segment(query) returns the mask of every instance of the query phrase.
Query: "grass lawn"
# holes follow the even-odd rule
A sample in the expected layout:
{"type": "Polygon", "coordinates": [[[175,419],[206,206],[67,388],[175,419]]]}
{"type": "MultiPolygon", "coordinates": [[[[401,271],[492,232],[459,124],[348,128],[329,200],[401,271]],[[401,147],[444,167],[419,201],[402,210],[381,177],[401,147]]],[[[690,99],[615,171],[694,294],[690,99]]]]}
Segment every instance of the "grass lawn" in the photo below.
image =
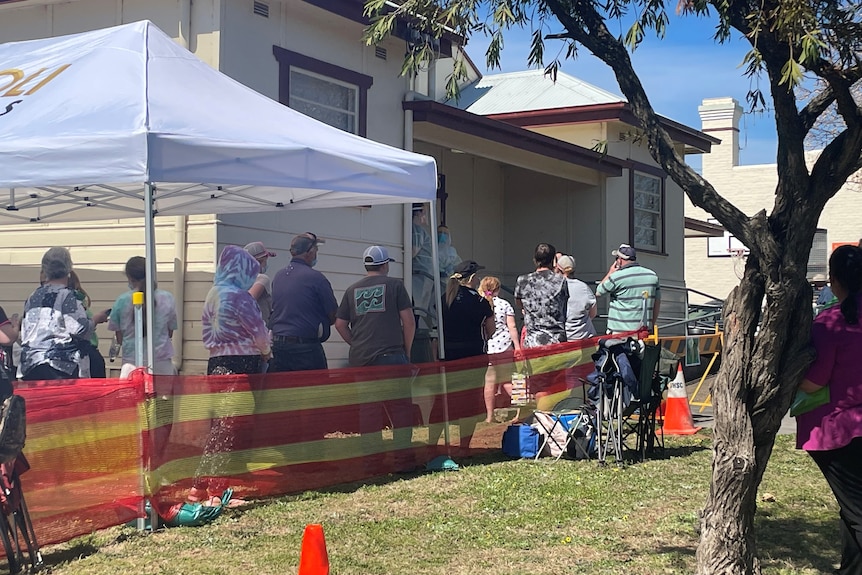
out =
{"type": "MultiPolygon", "coordinates": [[[[196,528],[176,528],[143,535],[128,527],[113,528],[44,550],[46,563],[55,575],[137,573],[202,574],[296,574],[305,524],[324,524],[332,575],[418,574],[441,575],[660,574],[693,573],[695,563],[697,512],[702,507],[709,484],[711,435],[708,429],[690,437],[668,438],[664,457],[621,467],[600,467],[590,461],[512,461],[495,451],[462,461],[462,471],[379,478],[375,481],[266,500],[242,510],[230,510],[213,524],[196,528]]],[[[765,574],[829,572],[839,557],[837,506],[822,476],[806,454],[793,449],[793,436],[780,436],[758,497],[757,534],[765,574]]]]}

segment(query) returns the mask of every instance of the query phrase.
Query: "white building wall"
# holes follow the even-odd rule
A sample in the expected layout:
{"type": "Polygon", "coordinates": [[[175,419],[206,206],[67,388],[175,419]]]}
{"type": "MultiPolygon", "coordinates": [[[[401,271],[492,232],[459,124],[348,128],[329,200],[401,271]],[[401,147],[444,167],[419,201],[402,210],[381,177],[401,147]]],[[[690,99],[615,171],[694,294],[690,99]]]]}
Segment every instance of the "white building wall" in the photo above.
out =
{"type": "MultiPolygon", "coordinates": [[[[269,19],[253,14],[251,2],[225,2],[222,18],[220,69],[229,76],[276,100],[279,96],[279,65],[273,53],[274,45],[374,78],[368,94],[367,138],[404,148],[404,115],[400,106],[409,87],[408,80],[399,76],[404,43],[394,37],[381,44],[387,51],[387,60],[376,57],[374,46],[366,46],[360,42],[363,26],[299,0],[270,1],[269,19]]],[[[328,277],[339,302],[345,289],[365,274],[360,257],[367,246],[375,244],[386,246],[397,261],[391,267],[390,276],[404,278],[404,237],[403,204],[385,206],[287,211],[279,213],[220,215],[217,234],[219,250],[227,244],[243,245],[252,241],[262,241],[279,255],[268,263],[270,277],[290,262],[289,247],[291,239],[299,233],[310,231],[328,240],[320,249],[317,268],[328,277]]],[[[330,367],[346,366],[348,349],[334,329],[330,341],[324,345],[330,367]]]]}
{"type": "MultiPolygon", "coordinates": [[[[130,256],[144,255],[144,231],[142,218],[63,224],[37,224],[3,227],[0,245],[0,267],[3,287],[0,303],[9,314],[22,312],[23,303],[38,283],[41,256],[50,246],[58,245],[70,248],[77,273],[90,296],[95,310],[109,308],[119,294],[127,289],[122,267],[130,256]]],[[[191,39],[190,48],[211,65],[217,63],[218,37],[218,0],[196,0],[194,4],[173,0],[82,0],[55,2],[34,2],[26,1],[0,6],[0,38],[4,42],[28,40],[83,32],[148,19],[184,45],[191,39]],[[187,3],[191,12],[184,13],[183,8],[187,3]]],[[[159,286],[176,293],[178,277],[184,277],[185,297],[177,302],[183,317],[183,345],[175,334],[174,343],[181,355],[183,373],[202,373],[205,369],[205,352],[200,344],[200,316],[203,299],[212,282],[215,246],[215,228],[212,216],[195,216],[182,223],[176,218],[156,218],[156,252],[159,286]],[[176,243],[183,235],[187,238],[184,245],[176,243]]],[[[97,329],[102,354],[107,356],[111,335],[103,324],[97,329]]],[[[120,366],[108,363],[108,369],[118,373],[120,366]]]]}

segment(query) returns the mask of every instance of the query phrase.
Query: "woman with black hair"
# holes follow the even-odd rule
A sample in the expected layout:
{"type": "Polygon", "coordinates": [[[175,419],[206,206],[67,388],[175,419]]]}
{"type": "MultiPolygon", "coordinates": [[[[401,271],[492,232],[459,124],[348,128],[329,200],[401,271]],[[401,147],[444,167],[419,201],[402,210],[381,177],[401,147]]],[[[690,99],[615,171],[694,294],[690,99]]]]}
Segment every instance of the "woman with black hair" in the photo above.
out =
{"type": "MultiPolygon", "coordinates": [[[[486,342],[494,334],[495,328],[493,311],[488,301],[475,290],[480,283],[476,273],[484,268],[471,259],[458,264],[449,279],[442,303],[442,312],[445,360],[450,361],[485,355],[486,342]]],[[[473,414],[485,413],[483,393],[478,386],[468,388],[469,392],[445,396],[449,404],[448,415],[459,423],[459,445],[461,454],[466,455],[469,450],[469,445],[478,420],[473,414]]],[[[443,428],[436,424],[429,427],[429,437],[435,445],[443,428]]],[[[471,377],[470,371],[460,371],[453,379],[460,377],[471,377]]],[[[487,364],[487,360],[474,363],[475,367],[487,364]]]]}
{"type": "Polygon", "coordinates": [[[838,502],[840,510],[840,531],[842,539],[842,559],[837,574],[862,574],[862,379],[858,376],[862,370],[862,326],[859,315],[862,308],[862,249],[856,246],[842,245],[833,252],[829,261],[830,285],[840,304],[824,310],[817,316],[812,327],[812,342],[817,354],[798,389],[807,394],[823,393],[823,386],[828,387],[828,398],[824,404],[809,411],[797,415],[797,448],[806,450],[821,470],[838,502]]]}

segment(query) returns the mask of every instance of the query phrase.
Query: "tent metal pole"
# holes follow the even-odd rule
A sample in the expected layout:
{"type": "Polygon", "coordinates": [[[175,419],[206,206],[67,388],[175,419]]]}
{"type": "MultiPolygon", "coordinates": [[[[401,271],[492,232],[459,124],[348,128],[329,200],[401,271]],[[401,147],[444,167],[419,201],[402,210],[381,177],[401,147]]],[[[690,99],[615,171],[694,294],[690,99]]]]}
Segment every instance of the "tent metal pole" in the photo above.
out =
{"type": "MultiPolygon", "coordinates": [[[[432,238],[432,253],[434,276],[434,290],[436,317],[437,323],[438,357],[441,361],[445,359],[442,313],[442,305],[439,256],[437,233],[437,201],[431,201],[430,220],[432,238]]],[[[443,365],[441,371],[441,381],[444,418],[444,437],[447,453],[451,455],[451,441],[449,425],[448,394],[445,365],[443,365]]]]}
{"type": "MultiPolygon", "coordinates": [[[[148,181],[145,185],[145,243],[146,273],[146,298],[145,313],[148,326],[154,326],[154,294],[156,282],[156,264],[154,218],[154,205],[155,185],[148,181]]],[[[154,372],[154,337],[146,337],[147,352],[146,365],[150,374],[154,372]]]]}
{"type": "MultiPolygon", "coordinates": [[[[146,401],[152,401],[155,389],[150,389],[154,370],[154,339],[152,335],[152,326],[154,326],[154,295],[156,280],[156,264],[154,222],[154,205],[155,185],[149,181],[145,185],[145,248],[146,270],[146,284],[145,288],[146,298],[144,309],[146,316],[146,325],[150,326],[150,333],[146,340],[147,356],[146,360],[147,374],[144,379],[146,401]]],[[[158,529],[159,517],[156,510],[156,506],[151,501],[149,517],[151,530],[158,529]]],[[[149,453],[155,447],[152,440],[155,421],[150,416],[151,411],[146,409],[148,421],[148,437],[150,438],[149,453]]],[[[150,471],[151,464],[149,460],[145,464],[145,472],[143,476],[143,492],[145,496],[144,501],[147,501],[147,475],[150,471]]],[[[138,529],[142,530],[146,527],[144,519],[138,519],[138,529]]],[[[140,346],[140,342],[135,343],[140,346]]]]}
{"type": "Polygon", "coordinates": [[[432,239],[432,251],[434,283],[434,292],[437,328],[438,350],[438,358],[445,359],[444,344],[444,336],[442,326],[442,300],[440,275],[439,254],[437,235],[437,202],[432,200],[431,205],[430,223],[432,239]]]}

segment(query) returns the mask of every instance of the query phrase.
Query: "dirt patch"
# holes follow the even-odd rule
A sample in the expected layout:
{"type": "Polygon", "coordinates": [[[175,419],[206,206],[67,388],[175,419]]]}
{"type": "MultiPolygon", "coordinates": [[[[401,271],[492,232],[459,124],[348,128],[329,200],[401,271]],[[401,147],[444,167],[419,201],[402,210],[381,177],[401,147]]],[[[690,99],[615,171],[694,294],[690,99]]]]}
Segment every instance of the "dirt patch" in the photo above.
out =
{"type": "Polygon", "coordinates": [[[502,435],[509,423],[493,423],[491,424],[479,423],[474,432],[470,444],[471,449],[501,449],[502,435]]]}

